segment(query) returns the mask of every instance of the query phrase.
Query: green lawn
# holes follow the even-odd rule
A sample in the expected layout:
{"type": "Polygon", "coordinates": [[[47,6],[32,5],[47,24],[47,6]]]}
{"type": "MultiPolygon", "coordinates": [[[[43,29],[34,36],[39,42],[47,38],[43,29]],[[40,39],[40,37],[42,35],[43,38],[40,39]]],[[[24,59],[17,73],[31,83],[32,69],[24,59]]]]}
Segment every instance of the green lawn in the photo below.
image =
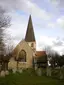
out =
{"type": "Polygon", "coordinates": [[[30,75],[30,73],[24,72],[23,73],[19,74],[21,73],[12,74],[12,73],[4,78],[0,78],[0,85],[64,85],[64,81],[63,80],[59,80],[48,77],[44,76],[38,77],[40,76],[34,75],[30,75]]]}

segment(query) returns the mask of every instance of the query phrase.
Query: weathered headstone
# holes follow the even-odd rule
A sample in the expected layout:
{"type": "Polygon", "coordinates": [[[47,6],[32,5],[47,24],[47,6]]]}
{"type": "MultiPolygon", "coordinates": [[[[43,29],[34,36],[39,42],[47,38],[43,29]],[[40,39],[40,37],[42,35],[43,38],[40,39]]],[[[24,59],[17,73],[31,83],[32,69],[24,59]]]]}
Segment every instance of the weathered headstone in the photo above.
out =
{"type": "Polygon", "coordinates": [[[51,67],[47,67],[47,76],[51,76],[51,67]]]}
{"type": "Polygon", "coordinates": [[[2,70],[0,74],[1,77],[5,77],[5,71],[2,70]]]}

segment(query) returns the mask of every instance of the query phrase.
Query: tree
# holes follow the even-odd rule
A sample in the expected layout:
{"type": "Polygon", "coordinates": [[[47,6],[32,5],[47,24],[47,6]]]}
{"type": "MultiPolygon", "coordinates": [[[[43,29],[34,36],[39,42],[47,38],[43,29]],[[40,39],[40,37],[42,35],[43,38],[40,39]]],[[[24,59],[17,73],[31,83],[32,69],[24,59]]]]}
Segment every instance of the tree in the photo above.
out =
{"type": "Polygon", "coordinates": [[[50,65],[51,67],[52,62],[50,62],[54,59],[51,58],[54,58],[55,52],[56,51],[52,50],[53,49],[49,46],[48,46],[43,49],[46,51],[47,56],[47,60],[48,64],[47,62],[48,66],[50,65]]]}
{"type": "Polygon", "coordinates": [[[64,55],[63,55],[59,57],[58,56],[57,62],[58,66],[62,67],[64,64],[64,55]]]}
{"type": "Polygon", "coordinates": [[[4,32],[5,28],[7,28],[10,24],[10,17],[6,14],[6,10],[1,7],[0,8],[0,65],[2,68],[0,69],[4,70],[5,66],[4,58],[5,56],[5,51],[4,46],[5,48],[5,43],[3,42],[4,32]]]}
{"type": "Polygon", "coordinates": [[[60,79],[63,79],[63,68],[62,68],[64,64],[64,55],[63,55],[59,57],[58,56],[57,63],[59,67],[60,65],[60,79]]]}
{"type": "Polygon", "coordinates": [[[6,50],[7,48],[6,52],[7,50],[6,54],[3,59],[4,59],[5,65],[5,70],[8,70],[8,65],[9,61],[12,56],[13,45],[11,44],[11,40],[7,47],[6,50]]]}
{"type": "Polygon", "coordinates": [[[60,56],[56,51],[55,53],[52,57],[50,61],[51,65],[52,68],[53,66],[53,68],[57,66],[58,66],[58,64],[60,56]]]}
{"type": "Polygon", "coordinates": [[[62,67],[64,64],[64,55],[61,56],[57,53],[55,53],[50,62],[53,68],[54,67],[58,66],[62,67]]]}
{"type": "Polygon", "coordinates": [[[10,17],[6,14],[6,10],[1,7],[0,8],[0,29],[2,29],[4,27],[8,27],[10,24],[10,17]]]}

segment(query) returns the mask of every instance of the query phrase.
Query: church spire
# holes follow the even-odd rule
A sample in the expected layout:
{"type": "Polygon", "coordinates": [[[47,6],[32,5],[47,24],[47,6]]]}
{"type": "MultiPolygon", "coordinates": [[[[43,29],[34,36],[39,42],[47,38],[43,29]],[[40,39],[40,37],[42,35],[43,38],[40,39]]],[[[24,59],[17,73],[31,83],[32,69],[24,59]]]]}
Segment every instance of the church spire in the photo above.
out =
{"type": "Polygon", "coordinates": [[[31,42],[35,41],[35,37],[33,27],[32,22],[31,15],[30,15],[28,23],[27,31],[26,32],[25,41],[27,42],[31,42]]]}

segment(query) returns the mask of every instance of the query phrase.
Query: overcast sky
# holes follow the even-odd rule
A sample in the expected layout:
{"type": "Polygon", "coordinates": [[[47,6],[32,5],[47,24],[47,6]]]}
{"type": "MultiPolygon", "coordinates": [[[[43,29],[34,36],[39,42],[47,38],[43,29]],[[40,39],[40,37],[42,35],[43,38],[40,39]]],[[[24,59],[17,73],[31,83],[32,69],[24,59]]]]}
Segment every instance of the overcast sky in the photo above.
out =
{"type": "Polygon", "coordinates": [[[9,15],[12,17],[11,21],[11,25],[7,31],[7,33],[11,34],[12,39],[14,43],[14,45],[16,45],[23,39],[24,39],[27,27],[29,16],[31,13],[33,24],[35,35],[35,36],[37,43],[37,50],[43,50],[46,46],[50,46],[51,48],[52,49],[60,53],[60,54],[64,54],[64,0],[0,0],[0,6],[1,6],[7,10],[9,15]]]}

